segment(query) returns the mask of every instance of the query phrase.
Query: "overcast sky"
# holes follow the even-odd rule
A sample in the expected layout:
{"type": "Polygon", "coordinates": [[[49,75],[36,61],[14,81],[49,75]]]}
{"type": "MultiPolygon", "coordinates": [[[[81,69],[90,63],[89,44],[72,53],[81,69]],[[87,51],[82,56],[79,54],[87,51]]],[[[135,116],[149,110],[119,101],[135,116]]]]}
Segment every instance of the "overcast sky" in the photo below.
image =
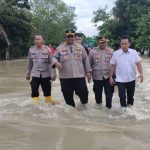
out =
{"type": "Polygon", "coordinates": [[[91,21],[92,17],[93,19],[93,11],[96,11],[99,7],[104,8],[107,4],[108,8],[108,12],[109,11],[113,8],[114,4],[114,1],[116,0],[63,0],[65,3],[71,6],[73,6],[77,9],[76,10],[75,12],[77,16],[76,19],[76,25],[78,29],[78,31],[83,32],[86,36],[90,36],[97,35],[98,33],[97,29],[96,28],[92,22],[91,21]]]}

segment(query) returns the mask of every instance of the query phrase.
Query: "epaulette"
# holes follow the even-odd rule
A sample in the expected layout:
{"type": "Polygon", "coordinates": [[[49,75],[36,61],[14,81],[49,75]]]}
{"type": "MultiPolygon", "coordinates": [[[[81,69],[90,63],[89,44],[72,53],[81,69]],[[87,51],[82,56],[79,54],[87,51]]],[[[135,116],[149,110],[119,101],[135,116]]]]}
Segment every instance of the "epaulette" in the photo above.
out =
{"type": "Polygon", "coordinates": [[[30,50],[31,49],[32,49],[36,47],[37,46],[31,46],[30,50]]]}
{"type": "Polygon", "coordinates": [[[111,53],[115,52],[114,51],[111,47],[106,47],[106,50],[110,52],[111,53]]]}
{"type": "Polygon", "coordinates": [[[61,44],[57,49],[63,52],[66,52],[67,51],[66,44],[65,42],[61,44]]]}
{"type": "Polygon", "coordinates": [[[100,47],[95,47],[91,50],[94,52],[100,49],[98,48],[100,47]]]}

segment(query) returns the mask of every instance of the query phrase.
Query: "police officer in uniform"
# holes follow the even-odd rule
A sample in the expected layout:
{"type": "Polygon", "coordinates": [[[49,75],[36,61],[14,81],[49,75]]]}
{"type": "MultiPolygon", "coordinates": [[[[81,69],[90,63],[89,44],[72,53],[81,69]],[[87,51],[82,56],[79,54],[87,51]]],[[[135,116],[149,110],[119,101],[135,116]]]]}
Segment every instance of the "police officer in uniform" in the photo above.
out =
{"type": "Polygon", "coordinates": [[[92,69],[92,76],[94,84],[93,86],[93,90],[95,94],[96,103],[96,107],[101,107],[102,105],[102,98],[103,88],[104,88],[106,99],[106,106],[107,108],[111,108],[112,106],[112,99],[114,88],[114,87],[109,84],[110,66],[110,60],[112,56],[113,51],[111,48],[107,47],[107,39],[104,37],[98,37],[98,43],[99,41],[98,47],[92,48],[94,49],[90,51],[89,58],[92,69]]]}
{"type": "Polygon", "coordinates": [[[72,106],[75,107],[74,97],[73,99],[74,92],[79,96],[80,100],[83,105],[88,103],[88,91],[86,83],[85,76],[86,76],[89,82],[91,79],[91,69],[88,57],[86,52],[82,45],[80,44],[75,43],[74,34],[75,36],[75,31],[73,30],[68,30],[64,33],[66,34],[65,42],[60,45],[57,49],[55,56],[58,62],[56,65],[56,66],[59,70],[60,79],[61,87],[62,92],[65,100],[67,104],[72,106]]]}
{"type": "Polygon", "coordinates": [[[50,50],[47,46],[43,45],[44,40],[43,39],[42,35],[36,35],[34,40],[35,42],[35,46],[31,47],[29,50],[27,64],[27,72],[26,79],[29,80],[30,80],[30,76],[32,76],[31,86],[32,92],[31,96],[33,101],[37,104],[39,103],[39,86],[41,85],[43,92],[44,92],[45,100],[48,103],[55,104],[56,102],[52,100],[51,95],[51,85],[50,78],[55,78],[55,70],[52,69],[55,69],[50,66],[52,66],[52,62],[56,62],[50,54],[50,50]],[[52,76],[50,75],[53,74],[52,76]]]}

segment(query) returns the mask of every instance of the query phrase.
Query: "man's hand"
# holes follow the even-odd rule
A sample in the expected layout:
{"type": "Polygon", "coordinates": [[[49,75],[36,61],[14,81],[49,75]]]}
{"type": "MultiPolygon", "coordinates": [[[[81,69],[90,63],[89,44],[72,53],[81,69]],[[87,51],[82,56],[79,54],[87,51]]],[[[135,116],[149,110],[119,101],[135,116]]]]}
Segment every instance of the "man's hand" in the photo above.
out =
{"type": "Polygon", "coordinates": [[[30,74],[28,72],[26,75],[26,80],[30,80],[30,74]]]}
{"type": "Polygon", "coordinates": [[[140,74],[138,78],[140,78],[140,83],[142,83],[144,79],[143,72],[143,70],[142,65],[140,60],[137,64],[136,62],[137,68],[140,74]]]}
{"type": "Polygon", "coordinates": [[[55,77],[51,77],[51,80],[54,81],[56,80],[56,75],[55,77]]]}
{"type": "Polygon", "coordinates": [[[140,79],[140,83],[143,83],[144,79],[144,77],[143,74],[139,75],[138,79],[139,77],[140,79]]]}
{"type": "Polygon", "coordinates": [[[92,76],[90,72],[86,74],[86,76],[89,84],[91,82],[92,76]]]}
{"type": "Polygon", "coordinates": [[[115,83],[112,77],[110,77],[109,82],[111,86],[114,86],[115,83]]]}
{"type": "Polygon", "coordinates": [[[55,65],[57,69],[60,69],[58,70],[62,69],[62,65],[60,63],[56,63],[55,65]]]}

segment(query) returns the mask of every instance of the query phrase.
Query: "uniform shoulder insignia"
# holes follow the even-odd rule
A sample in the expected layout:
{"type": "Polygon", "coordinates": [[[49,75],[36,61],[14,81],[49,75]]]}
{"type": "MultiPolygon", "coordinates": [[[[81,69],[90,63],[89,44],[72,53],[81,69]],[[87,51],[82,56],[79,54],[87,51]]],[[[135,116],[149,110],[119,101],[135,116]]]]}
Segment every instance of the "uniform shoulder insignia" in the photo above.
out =
{"type": "Polygon", "coordinates": [[[49,50],[49,47],[45,45],[44,48],[48,48],[49,50]]]}
{"type": "Polygon", "coordinates": [[[37,47],[35,46],[31,46],[29,50],[30,51],[31,51],[37,47]]]}
{"type": "Polygon", "coordinates": [[[63,51],[61,52],[67,51],[67,49],[65,43],[64,43],[59,46],[57,48],[58,51],[63,51]]]}
{"type": "Polygon", "coordinates": [[[108,47],[105,49],[111,53],[113,53],[114,50],[110,47],[108,47]]]}
{"type": "Polygon", "coordinates": [[[47,46],[44,46],[44,49],[49,49],[47,50],[51,49],[47,46]]]}
{"type": "Polygon", "coordinates": [[[31,46],[30,50],[31,49],[32,49],[36,47],[37,46],[31,46]]]}
{"type": "Polygon", "coordinates": [[[47,46],[43,46],[43,48],[42,48],[44,52],[49,52],[51,49],[47,46]]]}
{"type": "Polygon", "coordinates": [[[91,51],[91,53],[92,55],[96,53],[97,52],[97,48],[99,47],[94,47],[91,51]]]}
{"type": "Polygon", "coordinates": [[[99,47],[95,47],[91,50],[95,51],[99,50],[99,47]]]}

